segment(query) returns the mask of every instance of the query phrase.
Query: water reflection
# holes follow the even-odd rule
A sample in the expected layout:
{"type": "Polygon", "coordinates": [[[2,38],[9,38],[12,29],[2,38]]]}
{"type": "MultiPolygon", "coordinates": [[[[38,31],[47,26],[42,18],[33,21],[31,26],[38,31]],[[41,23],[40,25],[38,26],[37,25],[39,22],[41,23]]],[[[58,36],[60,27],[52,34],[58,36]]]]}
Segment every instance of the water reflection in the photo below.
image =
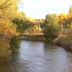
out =
{"type": "Polygon", "coordinates": [[[16,54],[12,55],[10,59],[6,61],[7,60],[3,61],[4,60],[0,61],[0,72],[72,72],[72,54],[70,54],[67,52],[62,48],[57,47],[52,45],[53,46],[49,45],[47,44],[49,43],[37,42],[23,41],[21,42],[21,46],[18,54],[16,54]]]}

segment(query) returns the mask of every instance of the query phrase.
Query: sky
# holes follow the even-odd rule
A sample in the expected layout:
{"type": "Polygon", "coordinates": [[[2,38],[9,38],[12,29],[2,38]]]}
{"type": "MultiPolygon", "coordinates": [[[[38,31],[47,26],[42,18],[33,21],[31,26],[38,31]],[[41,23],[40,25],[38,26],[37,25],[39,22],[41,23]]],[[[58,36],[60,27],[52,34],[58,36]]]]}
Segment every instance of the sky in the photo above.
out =
{"type": "Polygon", "coordinates": [[[72,5],[72,0],[20,0],[19,5],[19,10],[20,12],[24,12],[28,17],[37,18],[43,18],[48,14],[56,13],[57,14],[63,13],[67,13],[69,9],[72,5]]]}

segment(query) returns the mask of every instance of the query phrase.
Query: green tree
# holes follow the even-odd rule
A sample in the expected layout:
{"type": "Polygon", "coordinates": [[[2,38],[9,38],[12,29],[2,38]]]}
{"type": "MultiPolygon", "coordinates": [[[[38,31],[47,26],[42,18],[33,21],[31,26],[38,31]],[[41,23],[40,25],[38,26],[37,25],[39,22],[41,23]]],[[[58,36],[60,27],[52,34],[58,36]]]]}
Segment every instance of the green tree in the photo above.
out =
{"type": "Polygon", "coordinates": [[[15,24],[17,28],[17,32],[22,33],[29,28],[33,26],[32,25],[31,22],[26,19],[25,20],[17,18],[13,20],[14,25],[15,24]]]}
{"type": "Polygon", "coordinates": [[[53,40],[58,36],[60,29],[59,20],[57,15],[55,14],[49,14],[51,15],[47,15],[45,19],[45,25],[46,27],[44,31],[44,34],[47,41],[52,42],[52,40],[53,40]]]}

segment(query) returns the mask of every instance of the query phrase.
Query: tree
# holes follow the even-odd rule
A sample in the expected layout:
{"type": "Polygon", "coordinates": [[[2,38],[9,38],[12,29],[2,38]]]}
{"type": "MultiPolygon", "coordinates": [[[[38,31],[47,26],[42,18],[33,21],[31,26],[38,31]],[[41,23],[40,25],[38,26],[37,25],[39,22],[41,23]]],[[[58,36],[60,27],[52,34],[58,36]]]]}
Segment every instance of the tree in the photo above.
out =
{"type": "Polygon", "coordinates": [[[48,42],[52,42],[52,40],[53,40],[58,36],[60,29],[59,20],[57,15],[55,14],[50,14],[52,15],[47,15],[45,19],[45,25],[46,27],[44,31],[45,36],[46,40],[50,41],[48,42]]]}
{"type": "Polygon", "coordinates": [[[24,33],[24,31],[31,27],[32,27],[32,26],[31,22],[27,20],[24,20],[16,18],[13,20],[13,22],[16,26],[17,32],[22,33],[24,33]]]}
{"type": "Polygon", "coordinates": [[[10,54],[10,48],[11,44],[10,46],[11,39],[16,35],[16,28],[12,22],[11,19],[13,19],[15,17],[17,10],[17,0],[0,0],[0,56],[4,55],[5,56],[8,54],[10,54]]]}
{"type": "Polygon", "coordinates": [[[11,18],[13,18],[17,11],[17,0],[0,0],[0,34],[6,35],[5,36],[13,36],[13,34],[15,34],[16,33],[15,27],[11,21],[11,18]],[[15,31],[13,32],[13,31],[15,31]],[[14,33],[15,32],[15,33],[14,33]]]}

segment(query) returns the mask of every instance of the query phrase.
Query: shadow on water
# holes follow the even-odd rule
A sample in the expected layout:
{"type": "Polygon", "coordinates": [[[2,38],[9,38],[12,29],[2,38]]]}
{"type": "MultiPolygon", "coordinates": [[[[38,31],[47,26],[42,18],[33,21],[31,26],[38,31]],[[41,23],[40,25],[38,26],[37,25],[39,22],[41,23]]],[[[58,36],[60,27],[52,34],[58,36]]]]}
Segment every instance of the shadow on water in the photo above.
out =
{"type": "Polygon", "coordinates": [[[49,45],[48,43],[38,42],[24,41],[22,41],[20,47],[20,49],[18,53],[12,55],[11,58],[10,58],[7,60],[3,59],[5,60],[1,60],[0,58],[0,72],[72,72],[72,55],[68,54],[64,49],[53,45],[49,45]]]}
{"type": "Polygon", "coordinates": [[[17,62],[18,58],[18,54],[12,54],[12,56],[8,58],[1,58],[0,61],[0,72],[19,72],[17,68],[19,67],[17,67],[18,63],[17,62]]]}

